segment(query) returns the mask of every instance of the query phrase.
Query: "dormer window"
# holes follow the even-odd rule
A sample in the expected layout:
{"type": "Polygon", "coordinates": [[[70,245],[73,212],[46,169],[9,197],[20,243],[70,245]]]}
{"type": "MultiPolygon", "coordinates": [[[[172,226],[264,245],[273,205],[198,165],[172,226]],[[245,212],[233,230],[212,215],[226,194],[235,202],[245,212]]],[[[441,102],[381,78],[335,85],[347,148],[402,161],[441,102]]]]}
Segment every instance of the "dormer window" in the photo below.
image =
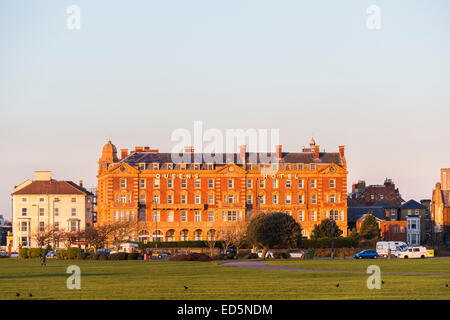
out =
{"type": "Polygon", "coordinates": [[[207,166],[208,171],[209,170],[213,170],[214,168],[214,164],[212,163],[208,163],[207,166]]]}
{"type": "Polygon", "coordinates": [[[196,163],[194,165],[194,170],[199,170],[200,166],[200,164],[196,163]]]}
{"type": "Polygon", "coordinates": [[[314,164],[310,164],[310,170],[316,170],[316,165],[314,164]]]}
{"type": "Polygon", "coordinates": [[[180,166],[181,171],[182,170],[186,170],[186,163],[181,163],[180,166]]]}
{"type": "Polygon", "coordinates": [[[145,170],[146,166],[146,164],[144,163],[139,163],[138,165],[138,169],[141,170],[145,170]]]}
{"type": "Polygon", "coordinates": [[[159,163],[153,163],[153,170],[159,170],[159,163]]]}

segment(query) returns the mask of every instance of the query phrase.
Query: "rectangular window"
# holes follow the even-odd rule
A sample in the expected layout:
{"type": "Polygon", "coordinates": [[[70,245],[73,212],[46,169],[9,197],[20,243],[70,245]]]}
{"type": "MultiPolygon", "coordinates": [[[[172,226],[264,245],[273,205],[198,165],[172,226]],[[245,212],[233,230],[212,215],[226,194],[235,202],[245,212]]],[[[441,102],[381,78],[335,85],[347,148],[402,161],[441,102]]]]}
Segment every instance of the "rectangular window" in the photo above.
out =
{"type": "Polygon", "coordinates": [[[154,179],[154,188],[160,188],[160,179],[154,179]]]}
{"type": "Polygon", "coordinates": [[[39,198],[39,202],[44,202],[46,200],[43,198],[39,198]]]}
{"type": "Polygon", "coordinates": [[[120,199],[121,201],[120,202],[122,203],[126,203],[126,199],[127,199],[126,195],[120,195],[120,199]]]}
{"type": "Polygon", "coordinates": [[[312,221],[316,221],[317,217],[316,215],[316,211],[311,211],[311,219],[312,221]]]}
{"type": "Polygon", "coordinates": [[[186,222],[187,220],[187,212],[185,211],[181,211],[181,222],[186,222]]]}
{"type": "Polygon", "coordinates": [[[77,222],[75,221],[71,221],[70,224],[70,228],[71,232],[75,232],[78,231],[77,228],[77,222]]]}
{"type": "Polygon", "coordinates": [[[120,221],[125,221],[125,216],[126,212],[122,211],[120,211],[120,221]]]}
{"type": "Polygon", "coordinates": [[[315,195],[311,195],[311,202],[312,204],[316,204],[317,202],[317,196],[315,195]]]}
{"type": "Polygon", "coordinates": [[[21,237],[21,245],[25,247],[28,245],[28,238],[26,237],[21,237]]]}
{"type": "Polygon", "coordinates": [[[343,221],[344,221],[344,211],[340,211],[340,220],[343,221]]]}
{"type": "Polygon", "coordinates": [[[45,214],[45,208],[39,208],[39,216],[44,216],[45,214]]]}
{"type": "Polygon", "coordinates": [[[54,231],[59,231],[59,222],[55,222],[54,225],[54,231]]]}
{"type": "Polygon", "coordinates": [[[139,163],[138,168],[140,170],[145,170],[145,163],[139,163]]]}
{"type": "Polygon", "coordinates": [[[228,187],[229,189],[233,189],[234,187],[234,180],[233,179],[229,179],[228,182],[228,187]]]}
{"type": "Polygon", "coordinates": [[[140,197],[140,202],[139,200],[140,204],[146,204],[146,196],[145,194],[141,194],[140,197]]]}
{"type": "Polygon", "coordinates": [[[28,231],[27,229],[29,228],[27,228],[28,224],[27,222],[26,222],[21,222],[21,231],[28,231]]]}
{"type": "Polygon", "coordinates": [[[121,179],[120,182],[120,188],[126,188],[126,179],[121,179]]]}
{"type": "Polygon", "coordinates": [[[118,221],[119,219],[119,215],[118,211],[114,211],[114,221],[118,221]]]}
{"type": "Polygon", "coordinates": [[[153,203],[158,204],[160,203],[160,198],[158,194],[155,194],[153,197],[153,203]]]}
{"type": "Polygon", "coordinates": [[[260,180],[260,185],[258,186],[262,189],[266,188],[265,187],[265,180],[260,180]]]}
{"type": "Polygon", "coordinates": [[[201,202],[201,197],[198,193],[196,196],[195,194],[195,204],[200,204],[201,202]]]}
{"type": "Polygon", "coordinates": [[[186,188],[187,186],[187,180],[186,179],[182,179],[181,182],[181,188],[186,188]]]}
{"type": "Polygon", "coordinates": [[[332,178],[329,182],[329,187],[331,188],[335,188],[335,180],[333,179],[332,178]]]}
{"type": "Polygon", "coordinates": [[[146,179],[140,179],[140,188],[146,188],[146,179]]]}
{"type": "Polygon", "coordinates": [[[260,204],[264,204],[265,202],[265,196],[263,195],[261,196],[259,196],[260,202],[260,204]]]}
{"type": "Polygon", "coordinates": [[[279,180],[275,179],[271,182],[273,182],[273,186],[271,187],[275,188],[278,188],[278,181],[279,180]]]}
{"type": "Polygon", "coordinates": [[[153,211],[152,217],[153,215],[153,220],[151,221],[156,222],[160,222],[160,212],[158,211],[153,211]]]}
{"type": "Polygon", "coordinates": [[[286,180],[285,183],[286,188],[291,188],[291,180],[286,180]]]}
{"type": "Polygon", "coordinates": [[[172,179],[168,179],[167,182],[167,187],[169,188],[173,188],[173,180],[172,179]]]}
{"type": "Polygon", "coordinates": [[[22,198],[22,202],[27,202],[27,198],[22,198]]]}
{"type": "Polygon", "coordinates": [[[228,203],[233,203],[233,199],[234,199],[233,195],[228,195],[228,203]]]}
{"type": "Polygon", "coordinates": [[[153,170],[159,170],[159,163],[153,163],[153,170]]]}
{"type": "Polygon", "coordinates": [[[75,203],[76,202],[76,198],[71,198],[71,202],[75,203]]]}
{"type": "Polygon", "coordinates": [[[214,196],[215,195],[212,194],[208,195],[208,204],[214,204],[214,196]]]}
{"type": "Polygon", "coordinates": [[[317,180],[313,179],[311,181],[311,188],[316,188],[316,181],[317,180]]]}
{"type": "Polygon", "coordinates": [[[315,164],[311,164],[310,167],[311,170],[316,170],[316,165],[315,164]]]}
{"type": "Polygon", "coordinates": [[[182,194],[181,197],[181,202],[182,204],[186,204],[187,202],[187,196],[184,194],[182,194]]]}
{"type": "Polygon", "coordinates": [[[196,179],[194,184],[194,188],[199,189],[201,188],[201,181],[200,179],[196,179]]]}
{"type": "Polygon", "coordinates": [[[247,188],[253,188],[253,180],[249,179],[247,179],[247,188]]]}
{"type": "Polygon", "coordinates": [[[303,202],[303,196],[304,195],[300,194],[298,196],[298,202],[299,204],[303,204],[304,200],[303,202]]]}
{"type": "Polygon", "coordinates": [[[298,211],[298,220],[300,221],[304,221],[304,216],[303,211],[298,211]]]}
{"type": "Polygon", "coordinates": [[[286,204],[291,204],[291,195],[286,195],[286,204]]]}
{"type": "Polygon", "coordinates": [[[77,212],[76,213],[76,208],[72,208],[71,211],[71,216],[76,216],[77,212]]]}
{"type": "Polygon", "coordinates": [[[304,180],[300,179],[298,181],[298,188],[303,188],[303,181],[304,180]]]}
{"type": "Polygon", "coordinates": [[[275,195],[273,195],[273,204],[278,204],[278,197],[275,193],[275,195]]]}
{"type": "Polygon", "coordinates": [[[195,211],[194,216],[195,222],[201,222],[202,218],[201,220],[201,211],[195,211]]]}
{"type": "Polygon", "coordinates": [[[253,200],[253,199],[252,195],[247,195],[247,204],[252,204],[253,200]]]}
{"type": "Polygon", "coordinates": [[[27,208],[22,208],[22,216],[27,216],[27,208]]]}
{"type": "Polygon", "coordinates": [[[54,214],[55,216],[59,216],[59,208],[54,208],[54,214]]]}
{"type": "Polygon", "coordinates": [[[333,193],[331,196],[330,194],[329,202],[331,203],[335,203],[335,196],[333,193]]]}
{"type": "Polygon", "coordinates": [[[168,211],[167,216],[167,221],[169,222],[173,222],[174,220],[174,212],[172,211],[168,211]]]}
{"type": "Polygon", "coordinates": [[[208,211],[208,220],[209,222],[213,222],[214,220],[214,211],[208,211]]]}
{"type": "Polygon", "coordinates": [[[214,180],[213,179],[209,179],[208,182],[208,188],[210,189],[214,188],[214,180]]]}
{"type": "Polygon", "coordinates": [[[168,194],[167,199],[168,204],[173,204],[173,195],[172,194],[168,194]]]}

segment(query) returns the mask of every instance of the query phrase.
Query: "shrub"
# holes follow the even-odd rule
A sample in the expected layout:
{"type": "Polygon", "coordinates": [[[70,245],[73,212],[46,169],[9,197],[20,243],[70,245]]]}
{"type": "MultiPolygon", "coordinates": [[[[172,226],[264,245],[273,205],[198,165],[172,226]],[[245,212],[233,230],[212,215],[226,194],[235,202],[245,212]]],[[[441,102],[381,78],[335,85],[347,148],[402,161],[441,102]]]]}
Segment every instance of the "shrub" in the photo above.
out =
{"type": "Polygon", "coordinates": [[[249,254],[249,253],[244,251],[243,253],[242,251],[240,252],[236,255],[237,260],[238,259],[246,259],[249,254]]]}
{"type": "Polygon", "coordinates": [[[257,253],[249,253],[247,257],[247,259],[255,259],[259,258],[257,253]]]}
{"type": "Polygon", "coordinates": [[[19,257],[22,258],[28,258],[28,248],[21,248],[19,251],[19,257]]]}
{"type": "Polygon", "coordinates": [[[215,260],[224,260],[226,257],[226,255],[221,253],[216,255],[212,258],[215,260]]]}
{"type": "Polygon", "coordinates": [[[189,253],[191,254],[186,254],[176,255],[169,258],[170,261],[210,261],[212,260],[211,257],[205,254],[201,253],[189,253]]]}
{"type": "Polygon", "coordinates": [[[81,253],[81,249],[80,249],[76,247],[70,247],[72,248],[68,248],[66,252],[67,259],[74,259],[79,255],[77,254],[81,253]]]}
{"type": "Polygon", "coordinates": [[[273,255],[275,259],[288,259],[290,256],[290,254],[286,252],[274,252],[273,255]]]}
{"type": "Polygon", "coordinates": [[[88,258],[88,259],[93,260],[99,260],[99,258],[100,254],[98,253],[93,253],[89,255],[88,258]]]}
{"type": "Polygon", "coordinates": [[[98,260],[107,260],[109,259],[109,255],[105,253],[100,253],[98,257],[98,260]]]}
{"type": "Polygon", "coordinates": [[[226,254],[226,259],[234,259],[235,257],[235,253],[231,252],[226,254]]]}
{"type": "Polygon", "coordinates": [[[28,258],[36,258],[40,257],[41,254],[44,254],[45,251],[43,249],[37,248],[30,248],[28,251],[28,258]]]}
{"type": "Polygon", "coordinates": [[[76,259],[81,260],[89,259],[88,258],[89,254],[83,252],[79,252],[76,257],[76,259]]]}
{"type": "Polygon", "coordinates": [[[127,260],[127,253],[123,252],[118,252],[120,253],[115,253],[111,254],[109,258],[111,259],[109,260],[127,260]]]}
{"type": "Polygon", "coordinates": [[[65,249],[60,249],[56,251],[56,255],[57,259],[67,259],[67,250],[65,249]]]}
{"type": "Polygon", "coordinates": [[[137,260],[139,256],[139,253],[129,253],[127,256],[127,260],[137,260]]]}

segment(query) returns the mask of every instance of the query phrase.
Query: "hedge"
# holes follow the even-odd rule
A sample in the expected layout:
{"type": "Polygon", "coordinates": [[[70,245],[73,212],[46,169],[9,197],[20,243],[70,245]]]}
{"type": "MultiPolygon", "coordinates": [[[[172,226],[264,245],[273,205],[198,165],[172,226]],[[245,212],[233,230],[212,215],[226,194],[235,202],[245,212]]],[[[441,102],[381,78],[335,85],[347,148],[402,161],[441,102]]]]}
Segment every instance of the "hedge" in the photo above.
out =
{"type": "MultiPolygon", "coordinates": [[[[304,249],[330,248],[331,248],[331,238],[320,238],[318,239],[302,239],[299,248],[304,249]]],[[[334,247],[337,248],[354,248],[358,246],[358,241],[353,238],[349,238],[339,237],[334,239],[334,247]]]]}
{"type": "Polygon", "coordinates": [[[77,258],[78,254],[81,253],[81,249],[76,247],[71,247],[67,249],[66,254],[67,259],[73,259],[77,258]]]}
{"type": "Polygon", "coordinates": [[[28,256],[28,248],[21,248],[19,251],[19,257],[22,258],[27,258],[28,256]]]}
{"type": "Polygon", "coordinates": [[[56,258],[59,259],[66,259],[67,257],[67,250],[65,249],[58,249],[56,252],[56,258]]]}
{"type": "Polygon", "coordinates": [[[123,252],[118,252],[120,253],[114,253],[109,256],[110,260],[127,260],[127,253],[123,252]]]}
{"type": "MultiPolygon", "coordinates": [[[[148,243],[139,242],[137,243],[140,249],[147,248],[184,248],[189,247],[200,248],[204,248],[209,247],[207,241],[173,241],[169,242],[146,242],[148,243]]],[[[215,248],[222,248],[222,241],[216,241],[215,246],[215,248]]]]}

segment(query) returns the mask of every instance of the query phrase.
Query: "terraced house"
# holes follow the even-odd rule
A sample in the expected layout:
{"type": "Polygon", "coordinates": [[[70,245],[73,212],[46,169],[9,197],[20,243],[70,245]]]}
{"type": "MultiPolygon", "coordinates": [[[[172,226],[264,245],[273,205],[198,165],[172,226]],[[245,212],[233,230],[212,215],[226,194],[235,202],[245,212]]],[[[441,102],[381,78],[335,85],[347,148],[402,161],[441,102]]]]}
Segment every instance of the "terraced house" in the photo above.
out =
{"type": "Polygon", "coordinates": [[[347,169],[343,146],[339,146],[339,152],[322,152],[312,139],[309,148],[305,148],[300,152],[283,152],[282,146],[276,146],[276,152],[268,153],[257,153],[247,152],[246,146],[241,146],[239,153],[214,154],[214,161],[204,159],[212,158],[210,154],[195,153],[192,147],[186,147],[182,162],[173,161],[172,153],[163,153],[148,147],[137,147],[129,153],[127,149],[122,149],[119,159],[116,147],[109,141],[103,148],[102,155],[99,160],[97,202],[98,224],[110,223],[116,221],[137,221],[142,225],[136,237],[141,241],[167,241],[202,240],[217,238],[217,233],[242,221],[248,221],[255,214],[268,211],[279,211],[290,215],[301,224],[304,237],[310,237],[313,229],[323,218],[331,216],[347,235],[347,169]]]}

